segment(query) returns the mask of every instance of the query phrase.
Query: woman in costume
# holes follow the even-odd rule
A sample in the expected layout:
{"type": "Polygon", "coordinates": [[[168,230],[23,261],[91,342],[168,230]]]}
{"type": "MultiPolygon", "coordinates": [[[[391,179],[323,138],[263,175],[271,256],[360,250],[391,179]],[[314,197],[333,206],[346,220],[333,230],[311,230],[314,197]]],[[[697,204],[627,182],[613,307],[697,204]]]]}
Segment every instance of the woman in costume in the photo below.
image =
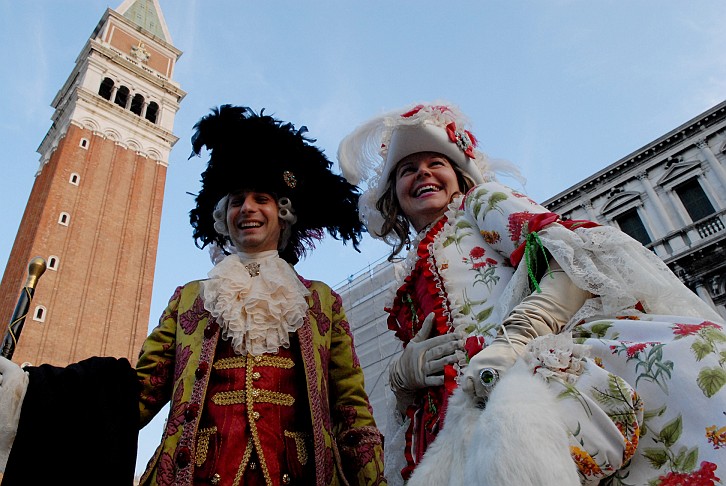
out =
{"type": "Polygon", "coordinates": [[[480,151],[463,114],[448,103],[415,105],[379,116],[355,130],[341,142],[337,156],[348,181],[365,186],[359,210],[370,234],[393,245],[392,257],[408,246],[404,275],[389,311],[389,327],[403,343],[404,351],[389,368],[401,428],[385,443],[389,481],[410,479],[410,484],[595,484],[605,479],[611,484],[672,484],[684,478],[714,479],[726,466],[721,447],[726,407],[723,324],[719,316],[685,287],[656,256],[619,230],[584,221],[564,221],[521,193],[496,182],[493,172],[510,167],[494,164],[480,151]],[[469,334],[462,347],[456,343],[462,334],[469,334]]]}

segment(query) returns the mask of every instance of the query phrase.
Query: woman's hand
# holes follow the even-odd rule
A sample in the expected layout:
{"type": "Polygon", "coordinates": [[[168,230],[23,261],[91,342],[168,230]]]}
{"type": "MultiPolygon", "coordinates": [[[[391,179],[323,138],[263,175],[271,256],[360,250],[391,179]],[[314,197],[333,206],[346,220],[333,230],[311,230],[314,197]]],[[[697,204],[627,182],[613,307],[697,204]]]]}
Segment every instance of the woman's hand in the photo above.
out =
{"type": "Polygon", "coordinates": [[[528,343],[539,336],[558,334],[592,294],[577,287],[554,259],[549,262],[550,271],[543,276],[539,283],[540,288],[522,300],[502,323],[498,336],[491,344],[472,357],[466,370],[461,385],[466,392],[473,394],[480,404],[485,402],[493,386],[490,381],[491,374],[499,375],[506,372],[522,354],[528,343]],[[482,379],[482,372],[487,376],[482,379]]]}
{"type": "Polygon", "coordinates": [[[452,364],[458,361],[457,350],[463,350],[463,344],[458,333],[450,333],[429,338],[434,322],[434,314],[430,313],[425,319],[419,332],[411,340],[398,358],[390,366],[390,381],[392,389],[401,402],[404,397],[410,398],[409,403],[413,399],[411,395],[416,391],[422,388],[440,386],[444,384],[444,377],[443,372],[445,365],[452,364]]]}

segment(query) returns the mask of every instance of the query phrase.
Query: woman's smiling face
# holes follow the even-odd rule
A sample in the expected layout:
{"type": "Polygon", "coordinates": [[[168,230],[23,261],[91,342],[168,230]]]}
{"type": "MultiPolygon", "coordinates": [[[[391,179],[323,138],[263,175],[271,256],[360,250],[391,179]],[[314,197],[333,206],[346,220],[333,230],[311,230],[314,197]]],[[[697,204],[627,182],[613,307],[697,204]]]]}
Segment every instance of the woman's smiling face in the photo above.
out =
{"type": "Polygon", "coordinates": [[[396,194],[400,207],[417,232],[421,230],[444,214],[450,201],[460,190],[456,174],[449,160],[443,155],[432,152],[420,152],[405,157],[398,164],[395,170],[395,182],[396,194]]]}

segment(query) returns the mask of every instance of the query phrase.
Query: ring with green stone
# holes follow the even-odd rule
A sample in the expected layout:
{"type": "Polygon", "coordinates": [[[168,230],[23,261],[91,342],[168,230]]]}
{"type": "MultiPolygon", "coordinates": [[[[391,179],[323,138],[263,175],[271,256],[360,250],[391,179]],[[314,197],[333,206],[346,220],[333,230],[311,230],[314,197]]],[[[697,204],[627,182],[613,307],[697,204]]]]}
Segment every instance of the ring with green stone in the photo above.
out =
{"type": "Polygon", "coordinates": [[[480,382],[485,388],[490,389],[496,384],[499,379],[499,373],[496,369],[490,368],[482,368],[479,373],[479,378],[480,382]]]}

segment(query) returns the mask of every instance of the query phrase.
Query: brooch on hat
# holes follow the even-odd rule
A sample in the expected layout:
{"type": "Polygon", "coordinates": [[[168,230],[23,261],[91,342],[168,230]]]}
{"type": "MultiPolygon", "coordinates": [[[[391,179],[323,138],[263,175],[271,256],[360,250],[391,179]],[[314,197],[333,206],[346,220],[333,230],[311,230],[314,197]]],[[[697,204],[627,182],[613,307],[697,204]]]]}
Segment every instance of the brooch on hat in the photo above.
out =
{"type": "Polygon", "coordinates": [[[455,143],[464,153],[468,158],[474,158],[474,148],[477,144],[477,142],[473,135],[467,130],[457,128],[455,122],[450,122],[445,128],[451,142],[455,143]]]}
{"type": "Polygon", "coordinates": [[[282,175],[284,183],[290,188],[293,189],[295,188],[297,184],[297,180],[294,174],[290,171],[284,171],[282,175]]]}

